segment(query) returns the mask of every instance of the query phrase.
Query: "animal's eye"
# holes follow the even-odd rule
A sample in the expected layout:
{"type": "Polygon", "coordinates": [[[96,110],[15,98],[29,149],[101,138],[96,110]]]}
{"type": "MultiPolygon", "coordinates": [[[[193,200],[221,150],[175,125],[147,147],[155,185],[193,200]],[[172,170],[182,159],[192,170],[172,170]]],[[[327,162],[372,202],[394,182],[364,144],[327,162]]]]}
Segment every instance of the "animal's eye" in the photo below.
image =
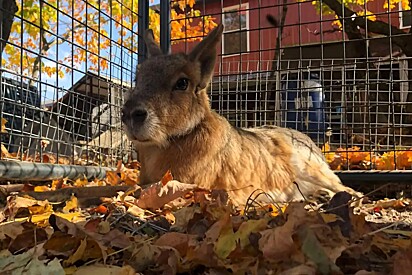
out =
{"type": "Polygon", "coordinates": [[[176,90],[183,90],[183,91],[187,89],[189,82],[190,81],[186,78],[182,78],[178,79],[173,89],[176,90]]]}

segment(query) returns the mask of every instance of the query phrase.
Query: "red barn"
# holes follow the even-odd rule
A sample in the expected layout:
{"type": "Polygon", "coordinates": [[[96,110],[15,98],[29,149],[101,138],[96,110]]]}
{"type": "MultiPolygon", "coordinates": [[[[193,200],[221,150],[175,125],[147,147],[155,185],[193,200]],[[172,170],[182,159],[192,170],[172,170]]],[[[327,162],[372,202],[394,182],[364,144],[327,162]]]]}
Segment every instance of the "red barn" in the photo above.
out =
{"type": "MultiPolygon", "coordinates": [[[[270,69],[274,55],[278,30],[267,22],[266,15],[270,14],[280,19],[285,6],[282,1],[264,0],[251,0],[247,1],[231,0],[212,0],[202,1],[198,0],[195,8],[201,10],[203,15],[211,15],[217,23],[224,21],[225,28],[222,46],[220,51],[222,67],[220,73],[235,73],[270,69]]],[[[326,45],[336,43],[343,45],[342,41],[349,41],[347,35],[337,30],[337,26],[333,24],[334,16],[319,13],[311,1],[286,0],[287,4],[287,9],[281,45],[284,50],[294,48],[298,49],[321,44],[326,45]]],[[[394,26],[407,30],[411,25],[411,12],[394,11],[389,13],[384,9],[385,0],[375,0],[367,3],[367,9],[374,14],[379,21],[390,22],[394,26]]],[[[187,51],[197,42],[188,43],[173,41],[172,52],[187,51]]],[[[332,52],[336,50],[332,45],[323,48],[323,55],[328,55],[327,47],[331,47],[332,52]]],[[[381,45],[377,51],[386,45],[381,45]]],[[[301,53],[301,58],[306,59],[301,53]]]]}

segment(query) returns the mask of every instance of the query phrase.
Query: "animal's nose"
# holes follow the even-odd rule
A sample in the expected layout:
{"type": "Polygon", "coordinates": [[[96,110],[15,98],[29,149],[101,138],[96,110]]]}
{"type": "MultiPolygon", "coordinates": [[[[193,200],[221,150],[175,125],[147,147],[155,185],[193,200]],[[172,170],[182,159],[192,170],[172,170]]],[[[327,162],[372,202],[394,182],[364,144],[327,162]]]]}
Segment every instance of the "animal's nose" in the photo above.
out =
{"type": "Polygon", "coordinates": [[[133,122],[144,122],[147,116],[147,111],[143,109],[136,109],[131,112],[131,118],[133,122]]]}

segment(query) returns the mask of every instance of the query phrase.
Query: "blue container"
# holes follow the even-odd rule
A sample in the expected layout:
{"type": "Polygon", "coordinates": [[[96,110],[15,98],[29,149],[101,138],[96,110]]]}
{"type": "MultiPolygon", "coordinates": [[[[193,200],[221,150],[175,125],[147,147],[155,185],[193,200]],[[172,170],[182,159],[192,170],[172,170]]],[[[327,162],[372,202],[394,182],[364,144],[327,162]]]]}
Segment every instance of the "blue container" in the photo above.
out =
{"type": "Polygon", "coordinates": [[[283,111],[282,114],[282,121],[286,127],[298,130],[307,134],[312,138],[319,141],[322,141],[324,136],[326,127],[324,105],[324,95],[318,74],[314,73],[295,73],[287,75],[282,78],[281,85],[282,92],[281,93],[282,99],[281,106],[283,111]]]}

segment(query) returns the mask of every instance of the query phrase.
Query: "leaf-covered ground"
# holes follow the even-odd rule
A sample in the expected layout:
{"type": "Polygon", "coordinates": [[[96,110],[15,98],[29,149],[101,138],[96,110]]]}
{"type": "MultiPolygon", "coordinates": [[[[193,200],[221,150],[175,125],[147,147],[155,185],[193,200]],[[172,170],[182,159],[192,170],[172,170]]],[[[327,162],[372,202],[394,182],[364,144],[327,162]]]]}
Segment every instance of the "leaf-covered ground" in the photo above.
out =
{"type": "Polygon", "coordinates": [[[26,183],[20,192],[6,194],[0,214],[0,270],[5,274],[225,274],[409,274],[412,269],[412,258],[410,201],[404,198],[375,201],[350,202],[348,193],[339,193],[327,202],[307,202],[286,204],[256,205],[251,199],[245,208],[237,209],[231,205],[226,193],[221,190],[198,190],[195,186],[177,182],[169,171],[158,183],[142,189],[137,185],[139,174],[138,163],[133,163],[126,166],[119,163],[118,170],[108,174],[106,179],[101,181],[81,179],[73,182],[63,179],[54,181],[47,186],[32,186],[26,183]],[[90,200],[93,195],[80,191],[95,188],[125,187],[112,195],[96,194],[99,200],[90,200]],[[70,193],[60,194],[68,189],[70,193]],[[47,194],[47,201],[41,194],[47,194]]]}

